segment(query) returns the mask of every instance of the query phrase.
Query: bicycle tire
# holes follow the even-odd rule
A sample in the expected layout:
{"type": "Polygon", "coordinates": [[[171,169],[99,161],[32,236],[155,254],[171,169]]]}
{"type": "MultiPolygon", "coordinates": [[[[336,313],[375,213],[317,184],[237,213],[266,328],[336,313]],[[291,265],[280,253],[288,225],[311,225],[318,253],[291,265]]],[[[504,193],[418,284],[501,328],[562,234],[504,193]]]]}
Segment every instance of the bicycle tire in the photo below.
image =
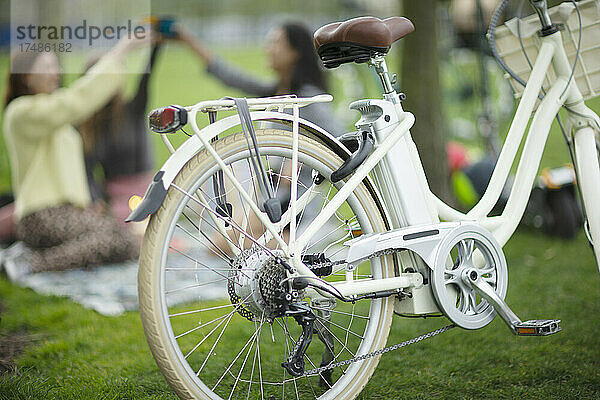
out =
{"type": "MultiPolygon", "coordinates": [[[[184,347],[174,333],[173,318],[167,303],[167,287],[165,281],[167,273],[165,261],[168,257],[174,230],[189,198],[174,187],[195,191],[216,171],[215,162],[206,150],[202,150],[188,162],[175,179],[162,205],[150,219],[142,247],[138,280],[140,309],[144,329],[149,346],[159,368],[170,385],[180,398],[198,398],[202,399],[225,398],[251,398],[250,391],[257,388],[252,374],[242,386],[240,377],[245,371],[246,360],[240,367],[239,374],[231,391],[210,389],[215,380],[203,368],[217,348],[211,348],[201,368],[203,379],[195,374],[197,363],[194,367],[184,356],[184,347]]],[[[296,398],[351,399],[359,394],[375,370],[379,356],[352,365],[335,381],[320,391],[315,392],[316,380],[323,377],[297,378],[292,381],[296,398]]],[[[369,352],[385,347],[393,313],[393,298],[362,300],[368,302],[368,317],[362,339],[355,339],[359,344],[356,351],[369,352]]],[[[385,230],[385,224],[372,196],[361,183],[346,204],[352,203],[351,209],[364,232],[385,230]]],[[[299,136],[299,161],[314,168],[320,165],[322,176],[327,176],[344,162],[332,151],[313,139],[299,136]]],[[[270,130],[256,130],[262,157],[272,154],[286,154],[291,158],[292,138],[289,131],[270,130]]],[[[219,155],[232,165],[247,156],[248,148],[243,135],[236,133],[219,140],[213,146],[219,155]]],[[[393,264],[390,255],[376,260],[369,266],[373,279],[394,276],[393,264]]],[[[275,395],[285,398],[286,376],[282,371],[283,390],[263,390],[263,371],[260,369],[260,397],[265,398],[275,395]]],[[[256,320],[254,333],[257,337],[254,358],[261,368],[261,353],[262,328],[258,330],[256,320]]],[[[235,312],[230,321],[236,318],[236,326],[244,328],[252,324],[235,312]]],[[[285,328],[281,323],[282,342],[294,341],[286,323],[285,328]]],[[[269,367],[283,371],[280,365],[281,358],[279,353],[269,367]]],[[[346,333],[346,350],[350,353],[351,340],[346,333]]],[[[225,370],[220,379],[230,379],[225,370]]],[[[227,336],[222,332],[214,346],[219,346],[219,338],[227,336]]],[[[251,344],[245,359],[249,359],[252,348],[251,344]]],[[[271,324],[271,336],[275,339],[273,328],[271,324]]],[[[287,345],[283,343],[285,359],[287,345]]],[[[328,324],[331,333],[335,326],[328,324]]],[[[317,346],[315,337],[311,346],[317,346]]],[[[227,346],[218,351],[226,352],[227,346]]],[[[232,340],[231,346],[239,344],[232,340]]],[[[280,344],[274,341],[273,348],[280,344]]],[[[347,330],[353,330],[349,324],[347,330]]]]}

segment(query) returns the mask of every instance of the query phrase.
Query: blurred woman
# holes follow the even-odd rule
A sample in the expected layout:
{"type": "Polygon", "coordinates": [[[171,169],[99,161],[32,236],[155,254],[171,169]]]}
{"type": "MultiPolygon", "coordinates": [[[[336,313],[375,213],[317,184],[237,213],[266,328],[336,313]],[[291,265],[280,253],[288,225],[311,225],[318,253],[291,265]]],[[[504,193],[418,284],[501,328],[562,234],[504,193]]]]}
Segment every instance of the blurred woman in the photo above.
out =
{"type": "MultiPolygon", "coordinates": [[[[209,73],[229,86],[237,88],[251,95],[260,97],[289,94],[294,94],[300,97],[309,97],[327,92],[325,75],[313,46],[312,33],[302,24],[291,22],[282,25],[272,30],[268,35],[266,49],[269,65],[277,75],[276,81],[264,81],[250,76],[225,62],[211,51],[200,41],[184,29],[179,28],[179,40],[189,46],[204,62],[209,73]]],[[[329,132],[337,136],[343,133],[340,125],[335,118],[331,104],[327,103],[317,103],[300,108],[300,116],[320,126],[329,132]]]]}
{"type": "MultiPolygon", "coordinates": [[[[227,85],[241,90],[250,95],[260,97],[293,94],[299,97],[310,97],[327,92],[325,73],[314,49],[312,32],[302,24],[293,22],[289,22],[270,30],[265,48],[270,68],[274,71],[277,77],[271,81],[254,78],[220,59],[200,41],[180,26],[177,39],[189,46],[205,63],[207,72],[227,85]]],[[[336,136],[342,135],[343,131],[330,103],[315,103],[299,109],[300,117],[310,121],[336,136]]],[[[270,159],[270,166],[279,172],[283,179],[272,176],[278,182],[275,197],[279,200],[283,212],[289,207],[291,174],[291,164],[287,163],[277,168],[277,159],[270,159]]],[[[304,207],[298,228],[300,232],[314,219],[321,207],[321,199],[315,198],[311,203],[304,207]]],[[[307,188],[311,186],[312,178],[310,168],[301,168],[297,195],[301,196],[307,188]]],[[[260,237],[263,228],[258,220],[250,217],[250,231],[260,237]]],[[[222,251],[227,252],[228,248],[222,237],[216,235],[211,238],[222,251]]],[[[235,204],[236,198],[231,199],[234,211],[242,206],[235,204]]],[[[283,231],[284,236],[288,236],[288,228],[283,231]]],[[[210,192],[212,188],[206,188],[210,192]]]]}
{"type": "Polygon", "coordinates": [[[17,238],[27,245],[3,262],[9,278],[16,280],[30,272],[67,269],[127,260],[137,255],[137,244],[110,218],[90,210],[90,196],[83,157],[82,141],[79,133],[73,126],[87,119],[110,99],[122,85],[125,77],[123,63],[123,58],[135,48],[146,42],[146,39],[123,39],[83,76],[67,88],[59,88],[61,72],[56,55],[52,53],[21,53],[12,60],[12,73],[9,77],[5,102],[4,133],[11,163],[12,181],[15,197],[15,215],[17,219],[17,238]]]}
{"type": "MultiPolygon", "coordinates": [[[[132,194],[143,194],[152,180],[153,159],[146,124],[146,108],[148,101],[148,89],[150,78],[161,44],[157,42],[153,47],[146,71],[140,78],[137,90],[132,99],[125,99],[120,89],[103,108],[99,110],[79,126],[83,141],[86,167],[92,201],[108,200],[110,212],[122,223],[130,213],[129,200],[132,194]],[[102,170],[103,179],[99,180],[93,173],[99,166],[102,170]]],[[[93,59],[88,69],[98,61],[93,59]]]]}

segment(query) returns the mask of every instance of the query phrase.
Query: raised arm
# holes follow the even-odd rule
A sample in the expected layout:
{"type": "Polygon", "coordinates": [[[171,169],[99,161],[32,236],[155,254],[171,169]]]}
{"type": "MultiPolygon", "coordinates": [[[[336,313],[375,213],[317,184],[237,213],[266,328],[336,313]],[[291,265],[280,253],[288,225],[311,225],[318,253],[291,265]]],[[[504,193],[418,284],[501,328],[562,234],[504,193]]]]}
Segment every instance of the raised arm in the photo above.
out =
{"type": "Polygon", "coordinates": [[[14,100],[7,108],[7,116],[11,113],[13,122],[20,133],[31,138],[38,138],[55,132],[58,127],[67,124],[74,125],[86,119],[104,105],[116,92],[124,82],[125,77],[123,63],[125,56],[134,49],[147,42],[147,39],[127,39],[121,41],[109,52],[104,56],[83,76],[67,88],[61,88],[50,94],[42,94],[23,96],[14,100]],[[20,120],[26,121],[26,129],[18,129],[20,120]]]}
{"type": "Polygon", "coordinates": [[[208,72],[228,86],[236,88],[251,95],[258,96],[269,96],[275,94],[277,86],[275,82],[270,82],[258,79],[237,68],[230,65],[218,57],[199,40],[182,27],[178,27],[178,39],[190,47],[195,54],[205,63],[208,72]]]}
{"type": "Polygon", "coordinates": [[[158,42],[153,45],[147,68],[147,72],[142,74],[139,82],[138,89],[135,95],[131,100],[130,103],[135,112],[144,113],[145,111],[148,100],[148,89],[150,77],[152,73],[155,63],[156,58],[159,52],[162,43],[158,42]]]}

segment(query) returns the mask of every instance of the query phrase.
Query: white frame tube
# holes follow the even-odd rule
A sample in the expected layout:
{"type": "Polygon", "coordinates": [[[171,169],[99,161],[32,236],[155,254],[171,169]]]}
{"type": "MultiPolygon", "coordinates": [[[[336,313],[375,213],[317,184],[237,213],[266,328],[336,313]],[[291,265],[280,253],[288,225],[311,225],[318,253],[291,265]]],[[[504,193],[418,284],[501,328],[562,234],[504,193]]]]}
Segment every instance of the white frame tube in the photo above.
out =
{"type": "Polygon", "coordinates": [[[483,217],[487,216],[498,200],[509,175],[510,169],[514,161],[526,127],[532,113],[549,66],[554,54],[555,47],[553,42],[543,41],[528,82],[524,90],[523,94],[499,157],[486,191],[479,202],[466,214],[468,218],[476,220],[483,217]]]}

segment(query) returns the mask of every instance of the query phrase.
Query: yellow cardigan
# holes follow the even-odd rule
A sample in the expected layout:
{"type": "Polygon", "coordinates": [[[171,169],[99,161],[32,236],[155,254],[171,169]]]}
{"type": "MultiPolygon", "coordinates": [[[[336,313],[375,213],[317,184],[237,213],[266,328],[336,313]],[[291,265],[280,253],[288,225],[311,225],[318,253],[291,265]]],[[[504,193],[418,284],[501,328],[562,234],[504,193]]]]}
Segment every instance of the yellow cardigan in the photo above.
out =
{"type": "Polygon", "coordinates": [[[43,94],[22,96],[14,100],[6,107],[4,122],[4,134],[10,157],[13,189],[15,197],[15,213],[17,220],[39,210],[68,203],[80,207],[86,207],[91,202],[86,175],[81,137],[73,125],[84,121],[105,104],[117,91],[124,81],[124,70],[121,62],[109,54],[104,57],[82,77],[69,87],[59,89],[51,94],[43,94]]]}

